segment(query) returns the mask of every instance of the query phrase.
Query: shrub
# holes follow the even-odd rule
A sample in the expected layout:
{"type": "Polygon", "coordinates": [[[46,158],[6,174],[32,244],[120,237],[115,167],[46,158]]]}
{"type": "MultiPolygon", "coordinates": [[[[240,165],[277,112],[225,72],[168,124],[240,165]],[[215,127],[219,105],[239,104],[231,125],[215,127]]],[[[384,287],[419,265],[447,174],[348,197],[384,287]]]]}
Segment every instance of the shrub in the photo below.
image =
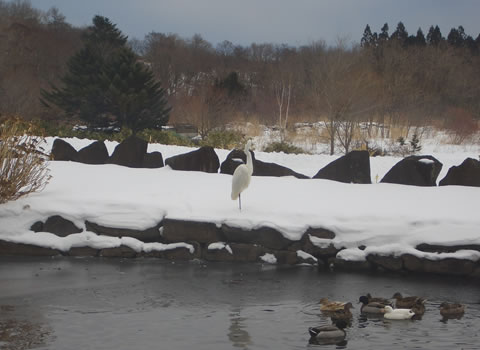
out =
{"type": "Polygon", "coordinates": [[[172,131],[165,131],[153,129],[146,129],[136,134],[145,140],[150,143],[158,143],[168,145],[188,146],[192,146],[193,144],[191,140],[176,133],[172,131]]]}
{"type": "Polygon", "coordinates": [[[282,152],[288,154],[300,154],[305,153],[304,150],[298,147],[285,142],[274,142],[269,144],[265,147],[264,152],[282,152]]]}
{"type": "Polygon", "coordinates": [[[414,133],[411,140],[410,141],[411,151],[413,154],[417,153],[421,151],[422,147],[420,144],[420,141],[416,133],[414,133]]]}
{"type": "Polygon", "coordinates": [[[0,126],[0,203],[4,203],[8,201],[15,200],[30,193],[40,191],[45,187],[50,178],[45,156],[41,151],[39,145],[44,139],[31,135],[32,128],[25,129],[25,122],[18,119],[10,119],[2,122],[0,126]]]}
{"type": "Polygon", "coordinates": [[[200,142],[201,146],[211,146],[215,148],[227,149],[238,148],[242,147],[244,143],[244,136],[240,133],[236,131],[232,130],[227,130],[223,131],[213,131],[209,133],[205,139],[200,142]]]}
{"type": "Polygon", "coordinates": [[[472,114],[466,110],[461,108],[449,108],[446,113],[446,120],[444,126],[451,137],[452,143],[457,144],[461,144],[477,132],[479,128],[477,122],[472,114]]]}

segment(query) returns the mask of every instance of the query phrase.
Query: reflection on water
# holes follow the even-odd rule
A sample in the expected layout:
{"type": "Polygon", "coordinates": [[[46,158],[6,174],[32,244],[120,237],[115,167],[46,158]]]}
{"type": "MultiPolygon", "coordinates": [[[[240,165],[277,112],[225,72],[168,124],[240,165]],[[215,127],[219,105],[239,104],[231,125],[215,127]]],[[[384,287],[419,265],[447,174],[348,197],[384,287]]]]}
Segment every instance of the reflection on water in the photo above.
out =
{"type": "Polygon", "coordinates": [[[0,305],[0,350],[19,350],[30,349],[47,344],[52,338],[52,330],[48,325],[36,322],[33,322],[27,319],[17,319],[15,313],[15,307],[10,305],[0,305]]]}
{"type": "Polygon", "coordinates": [[[245,328],[246,328],[245,322],[247,321],[246,318],[240,316],[240,310],[235,310],[230,313],[230,325],[228,335],[229,340],[232,342],[233,346],[242,348],[246,348],[253,343],[252,342],[250,336],[248,332],[245,328]]]}
{"type": "Polygon", "coordinates": [[[423,349],[448,350],[453,349],[478,350],[480,342],[480,305],[478,301],[478,282],[447,278],[420,278],[382,274],[356,274],[320,272],[312,268],[275,267],[252,264],[217,264],[193,262],[166,262],[153,259],[122,260],[118,259],[0,259],[0,350],[36,349],[41,350],[113,349],[120,350],[142,349],[209,350],[240,349],[370,349],[423,349]],[[351,322],[347,328],[345,340],[326,345],[309,344],[308,328],[332,324],[330,317],[320,312],[318,301],[324,295],[332,299],[355,302],[368,291],[380,296],[389,296],[399,290],[408,295],[423,295],[427,297],[426,310],[421,320],[387,321],[378,315],[362,315],[356,303],[351,322]],[[439,306],[445,299],[466,304],[466,313],[459,318],[445,319],[440,315],[439,306]]]}

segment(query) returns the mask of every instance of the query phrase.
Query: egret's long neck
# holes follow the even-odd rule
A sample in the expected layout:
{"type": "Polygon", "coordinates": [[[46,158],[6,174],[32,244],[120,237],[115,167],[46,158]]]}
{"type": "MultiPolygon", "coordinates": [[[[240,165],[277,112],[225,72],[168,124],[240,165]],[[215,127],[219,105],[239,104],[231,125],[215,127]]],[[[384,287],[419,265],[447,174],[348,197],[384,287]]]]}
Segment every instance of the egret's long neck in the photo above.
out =
{"type": "Polygon", "coordinates": [[[252,175],[253,171],[253,163],[251,153],[249,149],[249,145],[248,144],[245,148],[244,153],[245,151],[247,162],[246,160],[246,165],[249,171],[250,175],[252,175]]]}

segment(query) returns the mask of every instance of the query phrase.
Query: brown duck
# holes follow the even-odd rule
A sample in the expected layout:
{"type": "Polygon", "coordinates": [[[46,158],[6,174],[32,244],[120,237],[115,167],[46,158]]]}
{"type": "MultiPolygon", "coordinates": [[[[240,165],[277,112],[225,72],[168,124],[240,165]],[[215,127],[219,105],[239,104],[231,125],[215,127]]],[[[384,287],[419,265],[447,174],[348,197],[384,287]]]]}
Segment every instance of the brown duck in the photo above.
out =
{"type": "Polygon", "coordinates": [[[393,296],[392,298],[396,299],[395,303],[395,307],[398,308],[405,308],[409,309],[419,302],[423,304],[426,300],[426,299],[420,297],[414,296],[410,296],[404,297],[398,292],[396,292],[393,296]]]}
{"type": "Polygon", "coordinates": [[[347,322],[347,323],[351,320],[352,316],[350,309],[354,308],[353,303],[349,302],[345,304],[343,309],[334,311],[330,313],[332,322],[335,323],[340,320],[343,320],[347,322]]]}
{"type": "Polygon", "coordinates": [[[380,303],[380,304],[393,306],[393,302],[391,300],[381,297],[372,297],[370,293],[367,293],[366,296],[368,299],[369,303],[380,303]]]}
{"type": "Polygon", "coordinates": [[[445,317],[454,317],[463,315],[464,311],[465,311],[465,307],[463,304],[457,303],[451,303],[443,302],[440,306],[440,314],[445,317]]]}

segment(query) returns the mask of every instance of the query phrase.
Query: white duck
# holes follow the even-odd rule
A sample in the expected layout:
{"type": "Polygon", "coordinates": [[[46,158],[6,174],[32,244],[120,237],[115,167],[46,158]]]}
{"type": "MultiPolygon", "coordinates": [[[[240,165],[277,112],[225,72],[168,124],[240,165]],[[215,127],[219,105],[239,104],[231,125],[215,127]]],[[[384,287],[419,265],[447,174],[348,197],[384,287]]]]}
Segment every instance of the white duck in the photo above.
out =
{"type": "Polygon", "coordinates": [[[387,305],[384,308],[385,311],[384,316],[385,319],[396,320],[405,320],[410,319],[416,314],[410,309],[393,309],[392,307],[387,305]]]}

